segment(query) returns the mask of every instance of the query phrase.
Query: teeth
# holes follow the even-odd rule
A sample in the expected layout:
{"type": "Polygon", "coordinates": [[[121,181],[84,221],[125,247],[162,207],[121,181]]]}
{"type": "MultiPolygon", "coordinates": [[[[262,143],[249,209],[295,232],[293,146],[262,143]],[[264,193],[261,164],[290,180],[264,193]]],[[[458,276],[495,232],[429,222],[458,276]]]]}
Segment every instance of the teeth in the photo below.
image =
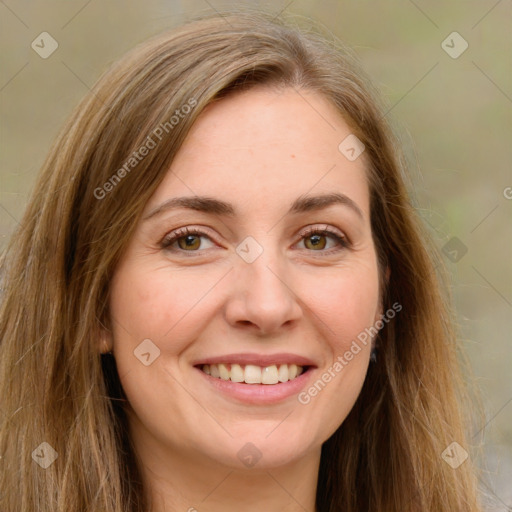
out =
{"type": "Polygon", "coordinates": [[[295,364],[270,365],[266,367],[262,367],[255,365],[248,365],[242,366],[238,364],[230,364],[223,363],[217,364],[203,365],[201,370],[212,377],[239,383],[244,382],[248,384],[263,384],[272,385],[286,382],[294,379],[303,373],[303,367],[295,364]]]}
{"type": "Polygon", "coordinates": [[[260,367],[258,366],[252,365],[248,365],[245,367],[244,376],[244,380],[246,383],[253,384],[257,384],[261,383],[261,378],[262,372],[260,367]]]}
{"type": "Polygon", "coordinates": [[[226,365],[222,364],[220,364],[218,365],[220,376],[220,378],[224,380],[228,380],[230,379],[230,375],[226,365]]]}
{"type": "Polygon", "coordinates": [[[264,368],[261,373],[261,380],[262,384],[277,384],[279,380],[278,377],[278,370],[276,365],[272,365],[264,368]]]}
{"type": "Polygon", "coordinates": [[[241,366],[237,364],[233,364],[232,366],[231,364],[230,378],[232,382],[244,382],[244,370],[241,366]]]}
{"type": "Polygon", "coordinates": [[[216,378],[220,378],[219,366],[217,365],[209,365],[210,373],[211,376],[216,378]]]}

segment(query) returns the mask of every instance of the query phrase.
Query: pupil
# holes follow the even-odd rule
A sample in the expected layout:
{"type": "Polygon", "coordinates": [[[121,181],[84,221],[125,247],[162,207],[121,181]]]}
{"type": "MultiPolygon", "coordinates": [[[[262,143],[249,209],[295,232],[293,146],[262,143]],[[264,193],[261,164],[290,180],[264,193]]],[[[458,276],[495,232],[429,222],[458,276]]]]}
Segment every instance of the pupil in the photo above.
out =
{"type": "Polygon", "coordinates": [[[180,237],[179,242],[178,242],[181,248],[194,248],[197,246],[197,242],[195,239],[199,238],[195,235],[186,235],[182,237],[180,237]]]}
{"type": "Polygon", "coordinates": [[[310,243],[312,247],[317,247],[323,249],[325,246],[325,241],[321,240],[326,236],[321,234],[317,234],[315,235],[310,235],[309,238],[310,243]]]}

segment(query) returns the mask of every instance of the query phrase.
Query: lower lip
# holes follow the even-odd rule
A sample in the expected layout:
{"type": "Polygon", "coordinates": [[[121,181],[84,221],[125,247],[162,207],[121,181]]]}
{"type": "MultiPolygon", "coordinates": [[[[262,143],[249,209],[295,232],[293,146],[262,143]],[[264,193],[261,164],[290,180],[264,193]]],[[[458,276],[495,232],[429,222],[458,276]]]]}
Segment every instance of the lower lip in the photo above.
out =
{"type": "Polygon", "coordinates": [[[261,404],[270,404],[277,403],[297,394],[303,389],[313,372],[313,368],[309,368],[308,370],[292,380],[283,383],[273,384],[257,384],[237,383],[210,376],[198,368],[195,368],[215,389],[228,396],[244,403],[261,404]]]}

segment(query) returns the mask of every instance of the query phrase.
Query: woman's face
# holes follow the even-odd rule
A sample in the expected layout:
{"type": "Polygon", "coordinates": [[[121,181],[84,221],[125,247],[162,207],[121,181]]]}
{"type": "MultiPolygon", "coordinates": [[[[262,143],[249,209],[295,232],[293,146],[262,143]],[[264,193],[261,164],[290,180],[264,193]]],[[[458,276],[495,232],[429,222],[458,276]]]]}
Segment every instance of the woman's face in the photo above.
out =
{"type": "Polygon", "coordinates": [[[111,288],[112,343],[120,377],[130,405],[130,426],[138,450],[159,457],[172,457],[238,467],[276,468],[316,453],[348,415],[361,389],[369,365],[370,339],[365,345],[357,338],[380,317],[377,259],[370,226],[369,195],[364,160],[350,138],[338,147],[352,131],[332,106],[315,92],[257,88],[225,98],[203,111],[172,164],[166,176],[146,206],[143,217],[115,273],[111,288]]]}

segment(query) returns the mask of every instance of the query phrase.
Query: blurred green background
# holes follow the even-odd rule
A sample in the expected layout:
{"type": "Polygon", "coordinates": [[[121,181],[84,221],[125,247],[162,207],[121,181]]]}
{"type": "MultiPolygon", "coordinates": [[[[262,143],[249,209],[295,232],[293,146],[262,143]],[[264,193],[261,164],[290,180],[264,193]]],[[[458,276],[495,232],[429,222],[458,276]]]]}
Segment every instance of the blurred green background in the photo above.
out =
{"type": "Polygon", "coordinates": [[[512,138],[512,1],[348,1],[224,2],[216,0],[165,1],[161,0],[133,1],[7,0],[0,2],[1,29],[0,128],[0,250],[4,248],[26,206],[36,176],[51,143],[69,113],[111,63],[136,44],[157,33],[199,15],[235,6],[255,8],[312,18],[353,48],[391,108],[387,116],[401,139],[408,157],[414,203],[441,248],[445,250],[460,332],[484,400],[487,425],[469,441],[474,444],[484,443],[486,460],[478,462],[489,470],[481,483],[490,510],[512,510],[512,345],[510,333],[512,325],[512,138]],[[47,32],[59,43],[56,51],[44,60],[30,46],[40,33],[47,32]],[[458,53],[465,43],[450,35],[455,31],[467,42],[468,48],[454,59],[442,47],[458,53]]]}

